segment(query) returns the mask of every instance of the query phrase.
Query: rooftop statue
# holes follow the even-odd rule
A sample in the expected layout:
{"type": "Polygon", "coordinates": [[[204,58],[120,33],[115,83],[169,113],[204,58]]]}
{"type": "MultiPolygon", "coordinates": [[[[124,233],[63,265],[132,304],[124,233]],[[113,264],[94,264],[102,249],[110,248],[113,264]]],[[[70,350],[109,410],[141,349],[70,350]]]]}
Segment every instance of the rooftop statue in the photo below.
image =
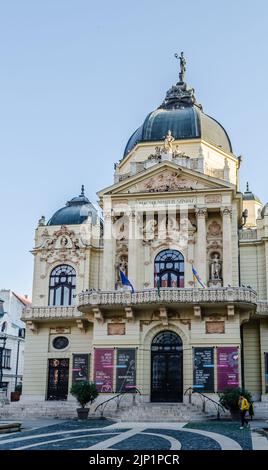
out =
{"type": "Polygon", "coordinates": [[[175,140],[171,133],[171,130],[168,130],[168,132],[165,138],[164,143],[164,148],[168,153],[172,153],[173,149],[173,143],[175,140]]]}
{"type": "Polygon", "coordinates": [[[184,82],[186,70],[186,60],[182,51],[180,56],[176,53],[174,54],[175,58],[179,60],[180,62],[180,69],[179,78],[181,83],[184,82]]]}

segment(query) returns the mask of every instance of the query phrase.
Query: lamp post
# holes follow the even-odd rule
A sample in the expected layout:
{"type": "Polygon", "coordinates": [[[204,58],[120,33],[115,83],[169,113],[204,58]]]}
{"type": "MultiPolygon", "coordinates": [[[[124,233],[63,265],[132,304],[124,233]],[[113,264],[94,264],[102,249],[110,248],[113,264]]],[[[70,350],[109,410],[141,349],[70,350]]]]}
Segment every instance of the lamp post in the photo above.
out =
{"type": "Polygon", "coordinates": [[[3,353],[5,349],[7,339],[7,335],[3,333],[0,333],[0,391],[2,388],[3,370],[3,353]]]}

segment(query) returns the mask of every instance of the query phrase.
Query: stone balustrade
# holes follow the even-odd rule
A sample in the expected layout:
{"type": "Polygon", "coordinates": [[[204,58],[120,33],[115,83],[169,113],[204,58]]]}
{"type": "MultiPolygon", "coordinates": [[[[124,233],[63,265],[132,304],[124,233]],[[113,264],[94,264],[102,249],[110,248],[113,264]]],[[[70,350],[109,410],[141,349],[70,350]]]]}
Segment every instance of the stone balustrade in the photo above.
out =
{"type": "Polygon", "coordinates": [[[82,313],[78,311],[76,306],[64,307],[53,307],[45,306],[43,307],[28,307],[23,310],[22,320],[26,322],[30,320],[42,320],[49,319],[49,320],[53,319],[57,320],[62,319],[78,319],[82,317],[82,313]]]}
{"type": "Polygon", "coordinates": [[[204,289],[194,288],[161,288],[159,293],[156,289],[137,291],[134,293],[127,291],[86,291],[79,294],[78,299],[78,309],[83,311],[83,307],[105,306],[122,305],[137,305],[160,304],[167,303],[165,304],[179,303],[183,304],[204,303],[242,303],[257,304],[257,294],[253,289],[238,287],[232,287],[228,288],[208,288],[204,289]]]}
{"type": "Polygon", "coordinates": [[[256,240],[257,238],[257,229],[244,229],[239,231],[239,240],[243,241],[252,240],[256,240]]]}
{"type": "Polygon", "coordinates": [[[257,306],[256,314],[259,315],[268,315],[268,301],[258,301],[257,306]]]}

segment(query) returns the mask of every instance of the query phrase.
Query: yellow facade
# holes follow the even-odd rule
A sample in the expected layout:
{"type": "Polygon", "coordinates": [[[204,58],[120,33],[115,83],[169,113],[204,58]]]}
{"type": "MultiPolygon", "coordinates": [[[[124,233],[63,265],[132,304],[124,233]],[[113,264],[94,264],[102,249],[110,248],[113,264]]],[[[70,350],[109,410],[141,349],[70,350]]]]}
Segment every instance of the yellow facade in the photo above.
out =
{"type": "Polygon", "coordinates": [[[161,126],[169,126],[171,121],[165,118],[165,113],[175,113],[172,130],[157,140],[153,135],[154,121],[143,130],[144,135],[151,133],[147,140],[140,137],[115,167],[114,184],[98,192],[103,221],[94,209],[84,217],[83,209],[90,207],[83,193],[58,212],[69,216],[65,219],[56,213],[48,224],[42,219],[37,226],[34,251],[33,306],[24,311],[24,320],[28,327],[26,344],[23,400],[71,399],[69,391],[73,380],[73,355],[89,355],[87,378],[99,381],[104,369],[96,361],[96,350],[104,350],[102,359],[110,370],[110,389],[99,400],[118,391],[119,355],[125,349],[135,350],[135,372],[131,379],[146,401],[157,400],[157,392],[152,387],[162,387],[158,401],[165,401],[162,374],[172,382],[166,396],[168,401],[183,401],[185,390],[197,386],[194,382],[199,373],[200,390],[216,396],[220,388],[220,379],[231,387],[233,374],[233,386],[238,385],[247,387],[257,399],[266,399],[268,386],[265,380],[265,356],[268,352],[268,251],[267,247],[268,213],[248,190],[245,198],[239,189],[238,178],[240,160],[233,154],[228,138],[219,124],[211,123],[194,100],[192,93],[184,83],[178,83],[161,107],[164,117],[161,126]],[[201,132],[188,138],[180,137],[181,113],[185,113],[185,107],[200,120],[201,132]],[[207,379],[202,368],[196,373],[198,348],[206,348],[214,374],[207,379]],[[57,394],[55,382],[59,382],[61,373],[57,367],[61,360],[67,360],[63,365],[67,390],[57,394]],[[169,332],[170,342],[178,337],[178,342],[168,354],[159,334],[169,332]],[[64,265],[74,274],[76,289],[75,294],[66,282],[64,265]],[[225,353],[231,355],[236,365],[229,362],[223,378],[219,378],[225,353]],[[72,221],[71,215],[79,205],[82,219],[72,221]],[[55,346],[56,337],[63,337],[67,347],[55,346]],[[135,292],[125,282],[126,277],[131,283],[135,292]],[[208,380],[213,382],[206,391],[208,380]],[[197,278],[193,276],[193,268],[197,273],[197,278]],[[248,219],[243,218],[248,209],[248,219]],[[58,360],[54,364],[48,360],[58,360]]]}

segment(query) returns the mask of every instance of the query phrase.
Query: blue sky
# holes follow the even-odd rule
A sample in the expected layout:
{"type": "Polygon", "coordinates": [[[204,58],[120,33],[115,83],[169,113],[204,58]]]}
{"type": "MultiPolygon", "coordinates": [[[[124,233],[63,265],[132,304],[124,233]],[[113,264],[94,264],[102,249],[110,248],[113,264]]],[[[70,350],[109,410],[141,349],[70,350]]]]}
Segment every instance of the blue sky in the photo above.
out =
{"type": "Polygon", "coordinates": [[[10,288],[22,294],[31,294],[33,258],[29,251],[34,245],[34,231],[41,214],[48,218],[70,198],[79,194],[81,185],[85,185],[86,195],[96,203],[96,191],[112,183],[113,177],[113,163],[120,159],[129,136],[143,121],[146,115],[161,103],[166,91],[178,79],[178,65],[173,53],[183,50],[187,59],[187,83],[195,88],[197,100],[202,103],[205,112],[219,120],[229,133],[235,153],[244,155],[241,173],[241,189],[249,179],[251,189],[266,203],[268,199],[266,138],[267,134],[268,74],[267,56],[268,30],[268,1],[224,0],[142,0],[100,0],[96,2],[89,0],[0,0],[0,164],[1,172],[0,195],[1,212],[0,249],[0,288],[10,288]]]}

